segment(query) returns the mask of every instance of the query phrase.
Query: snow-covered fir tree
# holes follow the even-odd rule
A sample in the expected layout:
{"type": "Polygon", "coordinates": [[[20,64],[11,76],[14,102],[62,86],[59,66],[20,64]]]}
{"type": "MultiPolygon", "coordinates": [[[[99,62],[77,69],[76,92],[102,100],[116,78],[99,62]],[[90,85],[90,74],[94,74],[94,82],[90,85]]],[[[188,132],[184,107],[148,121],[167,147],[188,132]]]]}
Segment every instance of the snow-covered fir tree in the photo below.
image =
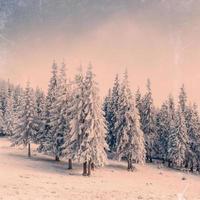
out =
{"type": "Polygon", "coordinates": [[[197,170],[199,170],[199,154],[200,136],[200,122],[198,113],[197,108],[198,107],[194,104],[193,106],[189,106],[187,109],[187,120],[188,128],[187,126],[189,141],[186,158],[185,163],[186,161],[186,166],[184,166],[188,168],[192,171],[197,170]]]}
{"type": "Polygon", "coordinates": [[[176,112],[174,99],[172,95],[169,95],[168,102],[168,107],[169,117],[170,119],[169,118],[170,121],[175,119],[176,112]]]}
{"type": "Polygon", "coordinates": [[[7,83],[4,81],[0,81],[0,109],[2,110],[3,116],[5,114],[6,110],[7,96],[7,83]]]}
{"type": "Polygon", "coordinates": [[[5,123],[3,115],[3,111],[0,109],[0,136],[4,136],[5,134],[5,123]]]}
{"type": "Polygon", "coordinates": [[[87,162],[88,164],[88,173],[90,176],[90,172],[89,169],[92,162],[96,166],[102,166],[106,163],[107,159],[106,149],[107,150],[108,149],[106,141],[106,129],[105,120],[103,112],[99,95],[99,90],[96,82],[94,73],[92,72],[92,68],[91,64],[88,68],[85,79],[85,106],[84,111],[86,115],[85,121],[84,124],[84,130],[83,139],[78,154],[78,159],[83,162],[87,162]]]}
{"type": "Polygon", "coordinates": [[[106,162],[107,158],[106,151],[107,147],[106,140],[106,128],[105,121],[102,108],[101,107],[101,103],[98,94],[99,91],[97,87],[97,83],[95,81],[95,76],[92,71],[92,67],[90,66],[87,71],[86,76],[84,80],[82,75],[77,76],[76,80],[78,87],[74,100],[74,106],[72,110],[73,116],[71,123],[70,134],[66,138],[65,143],[67,150],[65,151],[75,159],[83,163],[83,175],[90,175],[91,171],[91,166],[92,162],[95,166],[103,166],[106,162]]]}
{"type": "Polygon", "coordinates": [[[168,136],[170,131],[170,124],[169,111],[168,102],[164,102],[161,107],[161,109],[157,112],[156,119],[156,136],[155,141],[156,157],[163,160],[163,163],[167,158],[166,159],[167,153],[168,136]]]}
{"type": "Polygon", "coordinates": [[[128,163],[128,170],[133,170],[133,162],[142,163],[145,161],[145,152],[144,137],[143,133],[140,128],[139,117],[139,115],[136,107],[134,107],[134,101],[129,87],[128,80],[128,75],[126,71],[120,94],[119,114],[119,118],[117,130],[118,130],[117,135],[117,152],[116,152],[118,159],[125,158],[127,158],[126,159],[128,163]]]}
{"type": "MultiPolygon", "coordinates": [[[[85,96],[85,90],[84,79],[82,71],[82,69],[80,69],[78,74],[75,77],[73,89],[70,97],[71,97],[69,102],[68,103],[68,117],[69,127],[68,131],[65,132],[64,137],[64,144],[62,145],[62,149],[63,149],[62,153],[64,157],[69,159],[69,161],[75,160],[77,159],[77,155],[80,147],[81,142],[81,138],[83,134],[84,128],[83,130],[85,119],[85,114],[84,110],[85,100],[84,102],[85,96]]],[[[70,169],[73,166],[69,166],[70,169]]]]}
{"type": "Polygon", "coordinates": [[[135,116],[135,138],[134,136],[135,141],[134,148],[133,148],[135,153],[134,156],[134,161],[137,163],[143,163],[141,164],[145,163],[146,157],[145,141],[144,134],[141,128],[140,120],[140,116],[139,111],[137,108],[138,107],[133,108],[136,110],[134,110],[135,116]]]}
{"type": "Polygon", "coordinates": [[[152,95],[150,79],[147,82],[147,92],[142,99],[141,107],[140,112],[141,123],[141,127],[144,133],[145,137],[146,155],[147,161],[148,159],[151,163],[154,152],[154,142],[156,134],[155,131],[155,108],[154,108],[152,95]]]}
{"type": "Polygon", "coordinates": [[[113,137],[112,136],[112,116],[113,114],[112,109],[111,105],[112,107],[112,93],[111,89],[109,89],[108,94],[105,98],[103,104],[103,108],[105,115],[106,122],[107,126],[107,131],[108,131],[106,140],[109,146],[112,146],[113,137]]]}
{"type": "Polygon", "coordinates": [[[59,77],[58,76],[57,96],[55,101],[53,104],[54,109],[53,116],[52,124],[53,124],[52,130],[53,140],[53,146],[52,152],[56,157],[58,161],[61,155],[62,157],[62,150],[64,142],[64,134],[67,134],[69,130],[68,129],[69,126],[68,121],[68,105],[69,97],[70,95],[67,87],[66,72],[66,68],[64,62],[61,67],[59,77]]]}
{"type": "MultiPolygon", "coordinates": [[[[186,126],[187,130],[188,138],[190,134],[191,125],[190,120],[191,122],[191,116],[192,112],[187,103],[187,95],[185,90],[185,86],[183,84],[181,88],[180,87],[179,101],[179,103],[178,101],[181,110],[185,119],[186,126]]],[[[185,163],[185,168],[188,168],[190,158],[192,153],[190,149],[190,145],[188,141],[187,145],[186,154],[185,162],[184,165],[185,163]]]]}
{"type": "Polygon", "coordinates": [[[186,124],[183,112],[182,112],[181,108],[179,108],[176,114],[176,115],[175,119],[170,121],[170,133],[168,143],[168,157],[169,165],[176,168],[183,168],[185,164],[187,149],[189,139],[188,136],[186,124]]]}
{"type": "Polygon", "coordinates": [[[22,99],[23,91],[23,90],[19,84],[18,86],[14,87],[13,94],[13,107],[14,113],[18,112],[18,108],[20,107],[22,99]]]}
{"type": "Polygon", "coordinates": [[[24,92],[22,104],[16,116],[14,125],[13,134],[11,138],[12,144],[13,146],[17,145],[21,145],[28,146],[28,155],[30,158],[31,154],[31,142],[33,142],[35,137],[36,132],[35,127],[37,126],[35,120],[34,103],[33,96],[33,92],[28,82],[24,92]]]}
{"type": "MultiPolygon", "coordinates": [[[[142,115],[142,96],[139,88],[138,88],[135,95],[135,100],[136,106],[139,112],[140,116],[142,115]]],[[[141,122],[141,119],[140,120],[141,122]]]]}
{"type": "Polygon", "coordinates": [[[120,91],[121,89],[119,80],[119,76],[117,75],[116,74],[114,85],[112,89],[111,99],[110,106],[110,117],[108,124],[109,124],[108,129],[108,133],[107,142],[109,146],[109,148],[111,152],[115,152],[116,150],[116,145],[117,131],[119,116],[119,105],[120,91]]]}
{"type": "Polygon", "coordinates": [[[42,120],[43,115],[45,110],[45,95],[43,91],[41,91],[43,90],[37,87],[34,94],[35,94],[35,111],[36,115],[40,121],[41,120],[42,120]]]}
{"type": "Polygon", "coordinates": [[[4,115],[5,123],[5,132],[7,136],[12,136],[13,134],[14,119],[15,115],[14,109],[13,98],[13,90],[12,92],[10,88],[8,88],[6,100],[6,107],[4,115]]]}
{"type": "Polygon", "coordinates": [[[179,101],[179,103],[178,101],[182,114],[183,112],[184,116],[186,115],[187,103],[187,95],[185,90],[185,86],[183,84],[181,88],[180,87],[179,101]]]}
{"type": "Polygon", "coordinates": [[[168,148],[168,142],[171,129],[170,125],[171,123],[175,118],[175,106],[173,97],[170,95],[167,101],[164,102],[161,107],[156,114],[156,133],[154,149],[155,151],[155,156],[158,160],[159,159],[163,160],[163,164],[166,160],[167,162],[168,148]]]}
{"type": "MultiPolygon", "coordinates": [[[[38,140],[40,144],[37,151],[42,152],[49,154],[52,154],[54,147],[54,125],[55,127],[57,122],[55,119],[55,113],[57,113],[57,109],[55,106],[54,108],[56,100],[58,91],[58,68],[56,63],[54,62],[53,61],[52,68],[52,72],[51,70],[52,75],[50,79],[48,89],[48,93],[46,97],[45,108],[44,115],[43,117],[44,123],[43,129],[38,135],[37,141],[38,140]]],[[[59,159],[55,154],[55,160],[59,160],[59,159]]]]}

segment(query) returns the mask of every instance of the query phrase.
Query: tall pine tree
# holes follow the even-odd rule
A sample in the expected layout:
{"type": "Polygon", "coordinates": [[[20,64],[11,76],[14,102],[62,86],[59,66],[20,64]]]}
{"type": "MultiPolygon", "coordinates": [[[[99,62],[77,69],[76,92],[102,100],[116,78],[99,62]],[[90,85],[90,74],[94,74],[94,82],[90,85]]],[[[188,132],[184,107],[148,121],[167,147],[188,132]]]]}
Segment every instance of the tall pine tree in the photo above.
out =
{"type": "Polygon", "coordinates": [[[58,162],[59,158],[54,152],[54,127],[57,126],[57,120],[54,118],[56,117],[55,114],[57,113],[57,109],[55,106],[56,99],[58,94],[58,67],[56,63],[54,62],[53,61],[52,69],[51,74],[52,72],[52,75],[50,79],[48,89],[48,93],[46,99],[45,108],[45,112],[43,118],[44,124],[43,129],[38,136],[38,141],[39,139],[40,143],[38,150],[48,154],[56,156],[55,157],[56,162],[57,160],[58,162]]]}
{"type": "Polygon", "coordinates": [[[18,113],[15,120],[14,128],[12,138],[11,136],[12,144],[13,146],[17,145],[21,145],[28,146],[28,155],[30,158],[31,154],[31,142],[33,142],[35,137],[36,132],[35,127],[35,114],[34,110],[33,93],[32,88],[31,90],[30,86],[28,82],[24,93],[23,100],[21,108],[18,113]]]}
{"type": "Polygon", "coordinates": [[[109,146],[110,151],[112,152],[116,152],[116,145],[117,131],[119,116],[119,112],[120,94],[121,86],[120,88],[119,78],[117,74],[116,76],[113,88],[112,89],[112,93],[110,101],[110,109],[109,113],[110,117],[108,124],[109,124],[108,129],[108,133],[107,142],[109,146]]]}
{"type": "Polygon", "coordinates": [[[129,87],[128,80],[128,75],[126,71],[120,95],[120,105],[119,103],[120,108],[118,125],[117,130],[117,155],[118,159],[125,158],[126,158],[128,165],[128,170],[133,170],[133,162],[142,163],[144,162],[145,158],[145,154],[144,137],[143,133],[140,128],[139,117],[138,111],[136,107],[134,107],[134,103],[132,95],[129,87]]]}
{"type": "Polygon", "coordinates": [[[142,99],[141,107],[140,111],[141,123],[141,127],[144,133],[145,137],[146,155],[147,161],[148,159],[151,163],[154,152],[154,143],[156,134],[155,131],[155,108],[154,108],[152,95],[150,79],[147,82],[147,92],[142,99]]]}

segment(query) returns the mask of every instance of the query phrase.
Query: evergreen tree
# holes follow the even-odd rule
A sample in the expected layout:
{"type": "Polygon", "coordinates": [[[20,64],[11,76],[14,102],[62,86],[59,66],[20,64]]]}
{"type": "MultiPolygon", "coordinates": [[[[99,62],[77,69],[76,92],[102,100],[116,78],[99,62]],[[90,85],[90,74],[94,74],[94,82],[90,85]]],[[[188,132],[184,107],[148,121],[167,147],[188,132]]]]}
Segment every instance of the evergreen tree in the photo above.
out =
{"type": "Polygon", "coordinates": [[[117,131],[118,129],[117,138],[117,157],[120,159],[125,157],[128,163],[128,170],[133,170],[133,162],[143,163],[145,159],[145,155],[144,138],[143,133],[140,128],[139,120],[139,116],[138,112],[134,106],[134,102],[132,96],[129,86],[128,81],[128,75],[126,71],[120,95],[120,112],[117,131]]]}
{"type": "Polygon", "coordinates": [[[196,170],[200,167],[198,167],[199,161],[199,153],[198,151],[200,143],[200,122],[198,113],[197,108],[198,107],[194,104],[193,106],[189,106],[187,110],[187,120],[188,127],[189,145],[187,150],[186,165],[187,163],[186,167],[187,167],[192,171],[196,170]]]}
{"type": "Polygon", "coordinates": [[[107,143],[108,141],[109,148],[111,152],[116,152],[116,145],[117,131],[119,116],[119,109],[120,89],[121,91],[119,80],[119,78],[117,74],[115,80],[114,85],[112,91],[111,101],[110,106],[110,117],[108,129],[108,134],[109,132],[108,139],[107,143]]]}
{"type": "Polygon", "coordinates": [[[7,97],[7,83],[5,81],[1,81],[0,84],[1,82],[0,87],[1,85],[0,90],[0,108],[2,111],[3,117],[6,111],[7,97]]]}
{"type": "Polygon", "coordinates": [[[184,115],[185,118],[186,116],[187,102],[187,95],[185,90],[185,86],[183,84],[182,87],[180,89],[179,100],[179,104],[181,111],[184,115]]]}
{"type": "Polygon", "coordinates": [[[152,157],[154,153],[154,143],[156,134],[155,131],[155,109],[153,103],[151,87],[150,79],[147,82],[147,92],[143,98],[142,100],[141,111],[141,127],[144,133],[145,137],[146,155],[148,161],[152,162],[152,157]]]}
{"type": "Polygon", "coordinates": [[[186,156],[188,141],[189,140],[187,132],[186,124],[183,112],[182,113],[181,108],[178,109],[175,120],[170,121],[170,129],[171,129],[169,137],[168,146],[168,157],[170,165],[174,166],[172,167],[182,168],[184,167],[186,156]]]}
{"type": "Polygon", "coordinates": [[[83,175],[90,175],[91,171],[91,166],[92,162],[95,166],[101,166],[105,164],[107,158],[106,153],[107,145],[105,140],[106,136],[105,134],[106,132],[104,118],[103,113],[100,102],[100,99],[98,95],[98,91],[97,84],[94,79],[94,75],[91,67],[89,67],[86,74],[85,80],[83,81],[83,75],[77,76],[76,80],[78,87],[74,101],[74,106],[71,108],[72,112],[73,118],[71,122],[70,133],[66,136],[65,141],[65,146],[66,148],[65,153],[72,156],[74,160],[75,159],[83,163],[83,175]]]}
{"type": "MultiPolygon", "coordinates": [[[[179,103],[180,109],[183,114],[183,116],[185,119],[186,126],[187,130],[188,138],[190,133],[190,128],[191,124],[190,126],[191,114],[192,112],[187,103],[187,95],[185,90],[185,86],[183,84],[182,87],[180,89],[179,99],[179,103]]],[[[189,159],[191,155],[190,146],[189,142],[188,141],[186,148],[187,146],[186,151],[186,155],[184,165],[185,163],[185,168],[188,168],[189,162],[190,159],[189,159]]]]}
{"type": "Polygon", "coordinates": [[[170,131],[170,124],[169,111],[168,102],[165,102],[161,107],[161,108],[157,114],[156,117],[156,130],[157,136],[155,139],[155,145],[156,153],[156,157],[163,160],[163,163],[167,158],[166,159],[167,153],[168,136],[170,131]]]}
{"type": "MultiPolygon", "coordinates": [[[[68,130],[65,132],[64,137],[64,143],[62,146],[63,151],[62,152],[63,156],[69,159],[69,165],[73,158],[75,160],[77,159],[77,155],[79,150],[82,137],[84,129],[83,130],[85,118],[84,106],[85,104],[84,98],[85,100],[85,92],[84,79],[81,68],[80,73],[76,75],[75,79],[74,84],[75,85],[72,91],[72,95],[69,97],[71,97],[69,102],[68,100],[68,107],[67,116],[69,124],[68,130]]],[[[70,164],[68,168],[71,168],[70,164]]]]}
{"type": "Polygon", "coordinates": [[[88,175],[90,175],[90,173],[91,163],[92,163],[96,166],[103,166],[106,162],[107,158],[106,151],[107,147],[106,140],[106,128],[105,121],[102,110],[99,96],[98,95],[99,89],[98,91],[97,84],[95,81],[95,76],[92,71],[92,67],[90,66],[87,71],[85,81],[84,80],[85,86],[85,105],[84,110],[85,114],[84,131],[82,135],[82,140],[80,144],[81,144],[79,149],[77,157],[78,157],[78,160],[84,163],[88,163],[88,175]]]}
{"type": "Polygon", "coordinates": [[[141,117],[140,118],[140,122],[142,119],[141,120],[142,114],[142,96],[139,88],[138,88],[135,95],[136,108],[138,109],[139,113],[139,114],[141,117]]]}
{"type": "Polygon", "coordinates": [[[134,161],[137,163],[141,163],[143,164],[145,162],[146,156],[145,143],[144,134],[141,128],[140,119],[140,117],[138,109],[135,107],[135,137],[134,136],[135,141],[134,148],[133,148],[135,153],[134,154],[134,161]]]}
{"type": "Polygon", "coordinates": [[[108,131],[106,140],[109,146],[112,146],[112,140],[113,142],[112,133],[112,108],[111,109],[112,101],[112,93],[110,88],[108,93],[109,94],[105,97],[103,105],[103,109],[105,114],[105,117],[107,125],[107,131],[108,131]]]}
{"type": "MultiPolygon", "coordinates": [[[[57,99],[58,85],[58,68],[56,63],[54,62],[52,66],[52,76],[51,76],[48,88],[48,93],[46,99],[44,117],[43,115],[44,125],[43,130],[38,134],[38,138],[36,139],[40,141],[40,144],[38,148],[38,151],[41,152],[41,151],[52,155],[54,147],[54,127],[56,127],[58,125],[53,123],[57,123],[56,119],[55,118],[55,113],[57,113],[57,108],[55,107],[56,97],[57,99]]],[[[59,161],[59,158],[56,154],[55,156],[55,160],[59,161]]]]}
{"type": "Polygon", "coordinates": [[[35,112],[38,119],[38,120],[42,120],[43,115],[45,110],[45,95],[43,91],[41,90],[43,89],[37,88],[36,87],[35,96],[35,112]]]}
{"type": "Polygon", "coordinates": [[[167,115],[169,115],[169,119],[170,121],[175,119],[176,115],[176,111],[175,106],[174,99],[172,95],[169,95],[168,104],[168,110],[169,114],[167,115]]]}
{"type": "MultiPolygon", "coordinates": [[[[60,74],[58,79],[57,96],[55,102],[53,103],[54,111],[54,125],[52,129],[53,137],[53,153],[57,158],[58,160],[62,155],[62,147],[64,143],[64,133],[65,135],[68,131],[68,118],[67,114],[68,110],[69,92],[67,89],[66,71],[65,64],[63,63],[60,70],[60,74]]],[[[70,160],[69,164],[71,162],[70,160]]],[[[71,167],[72,166],[68,167],[71,168],[71,167]]]]}
{"type": "Polygon", "coordinates": [[[31,88],[30,87],[28,82],[24,93],[22,105],[20,110],[19,110],[15,120],[13,132],[13,134],[11,138],[13,147],[14,146],[17,145],[21,145],[28,146],[28,155],[30,158],[31,154],[31,142],[34,141],[35,133],[36,135],[35,126],[35,120],[34,115],[35,117],[34,108],[33,93],[31,88]]]}
{"type": "Polygon", "coordinates": [[[168,149],[168,143],[169,137],[171,130],[171,120],[172,122],[175,118],[175,106],[174,101],[172,96],[170,95],[167,101],[162,104],[161,109],[157,112],[156,119],[156,135],[154,148],[156,151],[156,157],[163,160],[163,162],[167,161],[168,149]]]}
{"type": "Polygon", "coordinates": [[[6,101],[6,107],[4,116],[5,124],[5,132],[7,136],[12,136],[13,132],[14,120],[15,115],[14,111],[13,98],[13,94],[11,90],[9,89],[8,89],[6,101]]]}
{"type": "Polygon", "coordinates": [[[14,87],[13,94],[13,110],[15,114],[18,112],[18,109],[21,105],[22,97],[23,93],[23,89],[18,85],[19,86],[14,87]]]}
{"type": "Polygon", "coordinates": [[[0,108],[0,136],[4,136],[5,134],[5,123],[2,110],[0,108]]]}

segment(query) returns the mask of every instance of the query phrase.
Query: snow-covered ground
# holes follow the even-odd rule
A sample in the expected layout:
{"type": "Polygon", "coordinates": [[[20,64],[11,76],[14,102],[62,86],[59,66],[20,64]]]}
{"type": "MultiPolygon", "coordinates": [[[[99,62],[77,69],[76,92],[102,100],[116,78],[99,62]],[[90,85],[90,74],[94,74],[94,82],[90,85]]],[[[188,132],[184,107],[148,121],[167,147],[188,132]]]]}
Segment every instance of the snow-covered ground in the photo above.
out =
{"type": "Polygon", "coordinates": [[[27,153],[26,149],[22,149],[10,147],[9,141],[5,138],[0,138],[0,200],[41,200],[49,199],[64,200],[94,200],[98,199],[107,200],[135,200],[139,199],[156,200],[166,200],[177,199],[183,200],[184,198],[181,198],[181,194],[185,191],[185,199],[190,200],[200,200],[200,176],[196,175],[188,174],[173,170],[163,168],[159,169],[156,165],[137,166],[137,170],[131,173],[126,171],[126,163],[114,161],[109,161],[108,165],[104,168],[96,170],[91,177],[83,177],[81,174],[82,170],[81,165],[76,164],[73,171],[66,170],[67,167],[64,161],[57,163],[50,157],[39,154],[34,151],[32,159],[27,158],[27,153]]]}

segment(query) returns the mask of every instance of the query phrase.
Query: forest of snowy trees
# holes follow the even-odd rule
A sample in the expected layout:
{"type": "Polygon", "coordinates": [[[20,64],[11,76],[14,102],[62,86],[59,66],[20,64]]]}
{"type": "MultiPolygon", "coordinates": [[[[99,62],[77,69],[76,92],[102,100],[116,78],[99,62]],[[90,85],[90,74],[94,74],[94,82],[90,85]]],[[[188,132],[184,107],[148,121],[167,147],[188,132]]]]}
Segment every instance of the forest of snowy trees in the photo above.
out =
{"type": "Polygon", "coordinates": [[[156,160],[162,161],[163,165],[177,169],[183,169],[200,172],[200,120],[198,112],[197,105],[188,103],[187,96],[184,85],[180,89],[177,104],[171,94],[159,109],[155,106],[153,100],[150,80],[148,80],[145,94],[143,96],[139,89],[133,94],[128,79],[128,72],[125,71],[122,81],[117,74],[113,86],[109,91],[103,102],[101,100],[97,83],[91,66],[90,64],[85,74],[81,68],[71,82],[66,74],[66,68],[64,62],[59,67],[55,61],[52,65],[51,77],[49,82],[47,94],[39,88],[33,89],[28,81],[25,88],[11,84],[9,81],[0,81],[0,135],[9,137],[13,146],[20,145],[27,147],[28,151],[28,156],[31,157],[31,144],[36,144],[38,152],[53,156],[56,162],[63,158],[68,159],[68,168],[73,169],[73,162],[78,162],[83,164],[83,176],[89,176],[94,168],[105,165],[108,157],[113,159],[126,160],[129,172],[134,170],[134,163],[154,162],[156,160]]]}

